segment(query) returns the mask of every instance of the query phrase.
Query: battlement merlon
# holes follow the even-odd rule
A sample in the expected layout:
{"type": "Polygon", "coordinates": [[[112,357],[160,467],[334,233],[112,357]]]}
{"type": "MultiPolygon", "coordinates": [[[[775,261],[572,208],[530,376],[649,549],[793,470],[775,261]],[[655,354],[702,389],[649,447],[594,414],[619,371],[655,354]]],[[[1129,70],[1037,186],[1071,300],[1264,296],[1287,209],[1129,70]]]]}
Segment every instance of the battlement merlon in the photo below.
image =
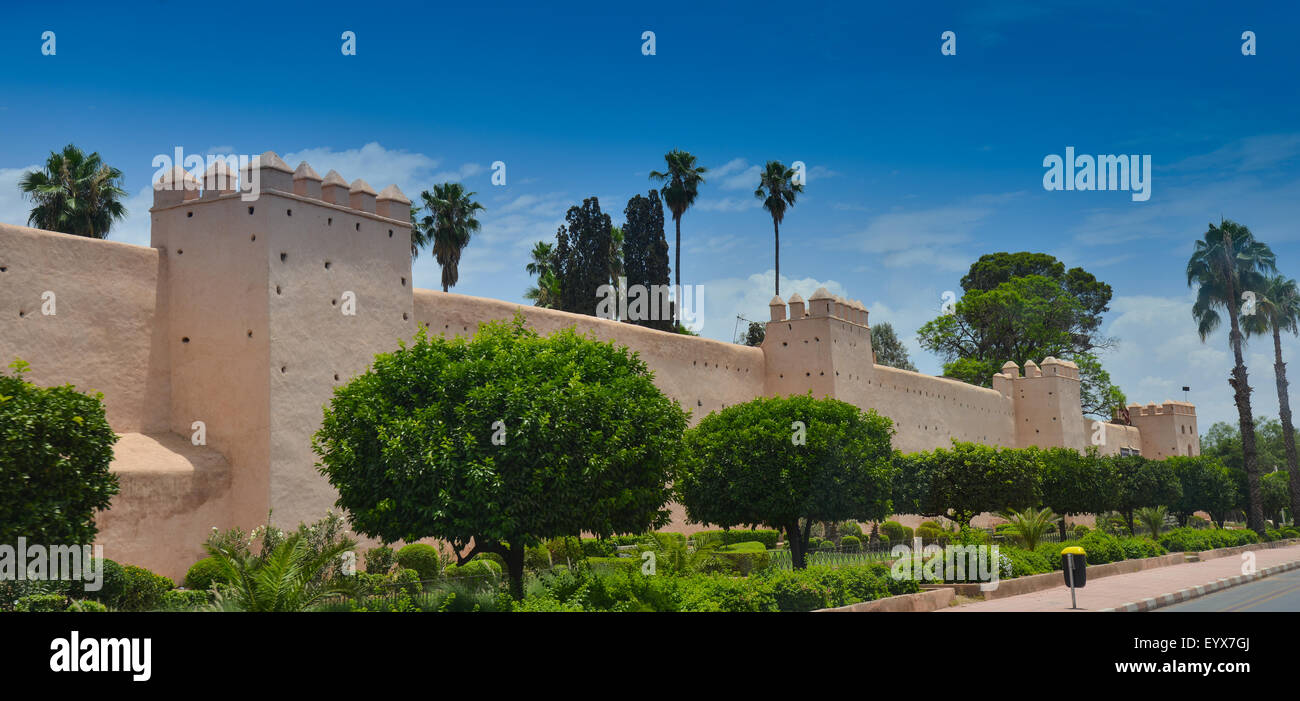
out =
{"type": "Polygon", "coordinates": [[[832,296],[824,287],[818,289],[808,301],[807,306],[799,293],[794,293],[789,299],[789,314],[787,318],[786,302],[779,296],[774,296],[769,303],[770,317],[769,322],[793,321],[807,318],[828,317],[835,318],[857,326],[867,327],[869,313],[862,301],[846,299],[838,296],[832,296]]]}
{"type": "Polygon", "coordinates": [[[366,213],[410,227],[410,201],[395,184],[391,184],[378,193],[361,178],[349,183],[333,169],[322,179],[305,160],[292,170],[275,152],[268,151],[250,160],[239,170],[240,182],[237,186],[234,174],[226,158],[214,160],[201,179],[177,165],[154,182],[154,211],[197,200],[209,201],[231,196],[247,194],[252,188],[244,189],[256,169],[257,192],[273,192],[353,211],[366,213]]]}
{"type": "Polygon", "coordinates": [[[1146,405],[1132,404],[1127,405],[1130,416],[1185,415],[1196,416],[1195,405],[1191,403],[1166,399],[1162,404],[1151,402],[1146,405]]]}

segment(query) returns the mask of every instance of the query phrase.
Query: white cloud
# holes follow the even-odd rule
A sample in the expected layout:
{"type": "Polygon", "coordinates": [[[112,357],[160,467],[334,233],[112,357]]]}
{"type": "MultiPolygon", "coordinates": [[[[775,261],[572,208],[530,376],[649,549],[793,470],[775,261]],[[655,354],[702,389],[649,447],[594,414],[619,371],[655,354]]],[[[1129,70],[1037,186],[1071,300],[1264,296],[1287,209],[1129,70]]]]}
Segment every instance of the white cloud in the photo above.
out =
{"type": "Polygon", "coordinates": [[[338,171],[349,183],[361,177],[378,191],[390,184],[396,184],[413,202],[417,194],[439,181],[433,171],[439,165],[440,161],[420,153],[386,149],[377,142],[369,142],[359,149],[336,151],[328,147],[311,148],[283,154],[282,158],[293,169],[299,162],[305,161],[322,176],[332,169],[338,171]]]}
{"type": "Polygon", "coordinates": [[[40,166],[32,165],[26,167],[16,168],[0,168],[0,222],[15,225],[26,226],[31,206],[31,202],[23,197],[18,185],[20,180],[25,173],[40,170],[40,166]]]}
{"type": "Polygon", "coordinates": [[[486,170],[482,165],[474,163],[465,163],[458,169],[451,171],[445,171],[437,173],[432,176],[432,180],[437,183],[446,182],[462,182],[467,179],[483,172],[486,170]]]}
{"type": "Polygon", "coordinates": [[[757,198],[749,197],[725,197],[720,199],[704,199],[697,202],[695,208],[705,211],[730,212],[741,212],[760,207],[761,203],[757,198]]]}

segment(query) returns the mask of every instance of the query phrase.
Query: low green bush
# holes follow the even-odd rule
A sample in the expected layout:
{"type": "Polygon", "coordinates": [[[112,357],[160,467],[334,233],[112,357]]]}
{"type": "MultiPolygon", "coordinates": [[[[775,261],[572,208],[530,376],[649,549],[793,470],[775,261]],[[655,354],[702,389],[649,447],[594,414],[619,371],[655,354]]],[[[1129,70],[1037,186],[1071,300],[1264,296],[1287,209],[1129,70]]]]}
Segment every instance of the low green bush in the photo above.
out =
{"type": "Polygon", "coordinates": [[[507,570],[507,565],[503,556],[498,553],[492,552],[482,552],[475,555],[471,560],[488,560],[497,564],[499,568],[503,571],[507,570]]]}
{"type": "Polygon", "coordinates": [[[502,573],[502,567],[496,562],[489,559],[476,559],[468,562],[464,565],[449,565],[443,572],[443,576],[454,579],[467,578],[473,578],[482,580],[499,578],[502,573]]]}
{"type": "Polygon", "coordinates": [[[137,566],[128,565],[123,568],[125,579],[123,591],[115,606],[118,610],[137,612],[154,610],[159,607],[164,594],[174,588],[174,583],[168,578],[137,566]]]}
{"type": "Polygon", "coordinates": [[[597,557],[613,557],[617,551],[614,544],[611,540],[605,539],[585,538],[581,540],[581,546],[583,555],[588,558],[597,557]]]}
{"type": "Polygon", "coordinates": [[[387,575],[397,563],[397,553],[387,545],[381,545],[364,552],[364,565],[366,574],[387,575]]]}
{"type": "Polygon", "coordinates": [[[552,562],[557,565],[582,561],[586,557],[579,539],[575,537],[549,539],[545,545],[550,553],[552,562]]]}
{"type": "Polygon", "coordinates": [[[1247,529],[1229,529],[1207,528],[1203,529],[1187,528],[1176,528],[1162,534],[1159,540],[1161,546],[1171,552],[1194,552],[1259,543],[1259,537],[1255,532],[1247,529]]]}
{"type": "Polygon", "coordinates": [[[211,601],[211,594],[206,590],[174,589],[163,593],[160,599],[159,608],[165,611],[191,611],[207,606],[211,601]]]}
{"type": "Polygon", "coordinates": [[[536,571],[549,569],[552,565],[550,554],[545,545],[526,548],[525,553],[525,562],[524,564],[526,569],[536,571]]]}
{"type": "Polygon", "coordinates": [[[188,570],[184,580],[184,585],[188,590],[209,591],[214,583],[223,583],[227,580],[225,573],[217,559],[213,557],[207,557],[196,562],[188,570]]]}
{"type": "Polygon", "coordinates": [[[60,612],[68,609],[68,599],[61,594],[48,594],[34,594],[17,598],[13,609],[17,612],[60,612]]]}
{"type": "Polygon", "coordinates": [[[840,545],[844,552],[861,552],[862,542],[859,537],[851,535],[846,535],[841,538],[840,545]]]}
{"type": "Polygon", "coordinates": [[[425,544],[415,543],[404,546],[397,552],[396,559],[399,566],[403,569],[411,569],[419,573],[421,579],[428,580],[436,579],[440,573],[441,560],[439,552],[435,547],[425,544]]]}
{"type": "Polygon", "coordinates": [[[69,612],[107,612],[108,609],[106,605],[98,601],[86,599],[87,600],[73,600],[66,610],[69,612]]]}
{"type": "Polygon", "coordinates": [[[723,530],[702,531],[692,534],[691,538],[697,547],[707,547],[713,545],[729,545],[742,542],[761,542],[768,549],[775,549],[781,533],[775,530],[757,529],[731,529],[723,530]]]}
{"type": "Polygon", "coordinates": [[[119,563],[108,559],[102,559],[102,579],[99,590],[91,591],[85,587],[88,582],[76,581],[71,583],[69,595],[78,599],[91,599],[110,606],[116,606],[116,602],[120,599],[125,589],[127,581],[124,569],[119,563]]]}
{"type": "Polygon", "coordinates": [[[889,542],[897,544],[911,541],[913,537],[913,530],[893,520],[882,523],[879,529],[881,534],[888,537],[889,542]]]}

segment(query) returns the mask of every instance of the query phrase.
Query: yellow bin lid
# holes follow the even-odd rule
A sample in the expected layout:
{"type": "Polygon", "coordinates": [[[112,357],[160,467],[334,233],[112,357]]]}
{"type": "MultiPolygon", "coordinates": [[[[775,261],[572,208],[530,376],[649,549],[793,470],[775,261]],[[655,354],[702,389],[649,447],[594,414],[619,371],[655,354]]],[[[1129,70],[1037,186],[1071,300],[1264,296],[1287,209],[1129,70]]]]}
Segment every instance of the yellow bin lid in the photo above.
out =
{"type": "Polygon", "coordinates": [[[1086,555],[1086,554],[1083,548],[1078,546],[1065,547],[1061,552],[1063,554],[1069,554],[1086,555]]]}

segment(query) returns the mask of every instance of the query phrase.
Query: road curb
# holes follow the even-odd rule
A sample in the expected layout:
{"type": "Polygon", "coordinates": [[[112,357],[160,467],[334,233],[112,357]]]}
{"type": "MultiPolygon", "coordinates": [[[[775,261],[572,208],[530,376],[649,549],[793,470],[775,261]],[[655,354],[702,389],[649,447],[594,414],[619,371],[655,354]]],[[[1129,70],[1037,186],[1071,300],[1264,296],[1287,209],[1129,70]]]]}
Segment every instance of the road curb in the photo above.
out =
{"type": "Polygon", "coordinates": [[[1136,612],[1149,611],[1190,600],[1232,587],[1261,579],[1276,574],[1294,569],[1300,568],[1300,559],[1272,566],[1250,574],[1217,579],[1204,585],[1191,587],[1134,602],[1129,602],[1113,608],[1100,609],[1099,612],[1136,612]]]}

